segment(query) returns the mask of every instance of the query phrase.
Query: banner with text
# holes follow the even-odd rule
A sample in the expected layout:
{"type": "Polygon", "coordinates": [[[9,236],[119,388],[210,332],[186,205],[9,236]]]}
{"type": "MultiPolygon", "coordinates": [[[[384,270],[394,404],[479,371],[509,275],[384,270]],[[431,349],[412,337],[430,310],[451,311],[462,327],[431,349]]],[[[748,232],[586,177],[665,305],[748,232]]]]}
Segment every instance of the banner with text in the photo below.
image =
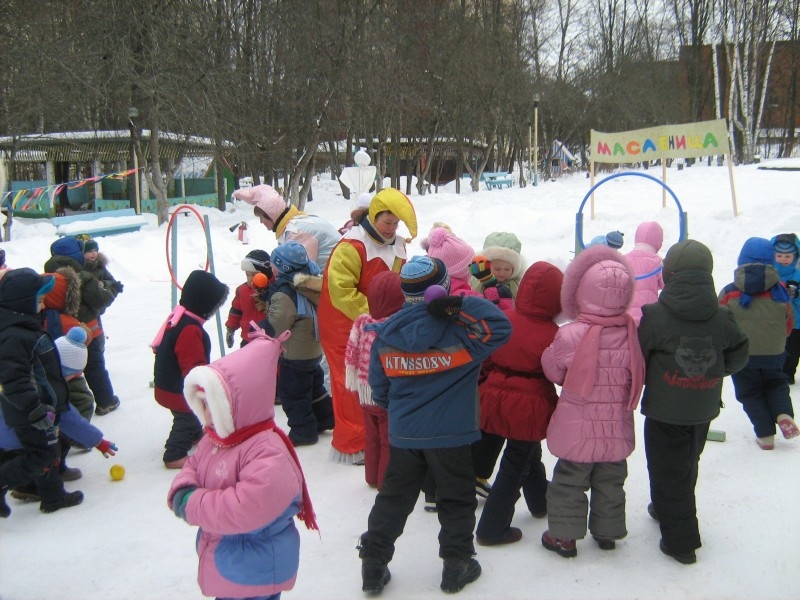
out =
{"type": "Polygon", "coordinates": [[[591,130],[591,158],[594,162],[621,164],[652,160],[697,157],[713,155],[726,155],[730,153],[725,119],[710,121],[669,125],[623,132],[607,133],[591,130]]]}

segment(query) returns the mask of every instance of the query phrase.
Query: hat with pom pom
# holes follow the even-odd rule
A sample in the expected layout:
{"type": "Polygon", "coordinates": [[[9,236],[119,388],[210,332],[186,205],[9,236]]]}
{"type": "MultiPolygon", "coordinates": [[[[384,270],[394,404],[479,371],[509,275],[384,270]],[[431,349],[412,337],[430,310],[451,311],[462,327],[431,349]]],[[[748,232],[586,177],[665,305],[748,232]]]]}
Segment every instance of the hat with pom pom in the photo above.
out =
{"type": "Polygon", "coordinates": [[[445,265],[449,274],[453,278],[465,280],[469,278],[469,266],[475,255],[473,248],[455,235],[448,229],[444,227],[435,227],[431,231],[427,239],[421,242],[422,247],[426,250],[428,256],[440,259],[445,265]]]}
{"type": "Polygon", "coordinates": [[[400,272],[400,284],[405,297],[405,301],[409,303],[416,303],[423,302],[425,290],[431,285],[438,285],[449,291],[450,285],[450,278],[445,265],[440,259],[428,256],[415,256],[403,265],[400,272]]]}
{"type": "Polygon", "coordinates": [[[62,374],[66,377],[70,375],[81,373],[85,368],[88,356],[88,351],[86,346],[87,334],[85,330],[81,327],[72,327],[65,336],[60,337],[54,341],[60,357],[62,374]]]}

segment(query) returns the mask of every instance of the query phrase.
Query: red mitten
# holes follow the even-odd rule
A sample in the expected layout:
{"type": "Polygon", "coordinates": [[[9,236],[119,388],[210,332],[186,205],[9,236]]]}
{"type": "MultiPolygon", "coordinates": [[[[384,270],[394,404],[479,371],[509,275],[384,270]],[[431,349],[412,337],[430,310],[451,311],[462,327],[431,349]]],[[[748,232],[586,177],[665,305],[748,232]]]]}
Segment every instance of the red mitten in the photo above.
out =
{"type": "Polygon", "coordinates": [[[118,448],[114,443],[104,439],[103,438],[99,444],[96,447],[103,455],[106,459],[110,456],[114,456],[118,448]]]}

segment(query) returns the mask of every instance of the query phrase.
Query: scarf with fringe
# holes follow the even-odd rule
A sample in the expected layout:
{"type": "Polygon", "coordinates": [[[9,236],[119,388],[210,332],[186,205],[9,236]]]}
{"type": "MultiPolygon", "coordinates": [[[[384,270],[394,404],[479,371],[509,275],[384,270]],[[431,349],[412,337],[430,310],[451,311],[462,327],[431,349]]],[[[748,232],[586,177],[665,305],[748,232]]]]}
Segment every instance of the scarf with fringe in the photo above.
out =
{"type": "Polygon", "coordinates": [[[376,405],[372,398],[372,392],[368,380],[371,348],[377,335],[375,329],[365,330],[366,325],[384,322],[386,318],[377,320],[368,314],[362,314],[355,320],[351,329],[345,351],[345,384],[347,389],[357,392],[361,405],[376,405]]]}

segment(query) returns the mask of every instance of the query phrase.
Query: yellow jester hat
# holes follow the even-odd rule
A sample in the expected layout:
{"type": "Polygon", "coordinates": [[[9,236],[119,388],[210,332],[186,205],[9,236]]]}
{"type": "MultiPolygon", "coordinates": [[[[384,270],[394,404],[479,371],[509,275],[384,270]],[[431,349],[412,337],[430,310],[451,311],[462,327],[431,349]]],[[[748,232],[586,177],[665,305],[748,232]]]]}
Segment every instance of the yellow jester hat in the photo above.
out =
{"type": "Polygon", "coordinates": [[[385,211],[389,211],[401,220],[406,226],[410,234],[412,239],[417,236],[417,221],[414,208],[410,200],[405,194],[398,190],[393,188],[385,188],[373,197],[369,205],[368,219],[374,224],[376,216],[380,213],[385,211]]]}

